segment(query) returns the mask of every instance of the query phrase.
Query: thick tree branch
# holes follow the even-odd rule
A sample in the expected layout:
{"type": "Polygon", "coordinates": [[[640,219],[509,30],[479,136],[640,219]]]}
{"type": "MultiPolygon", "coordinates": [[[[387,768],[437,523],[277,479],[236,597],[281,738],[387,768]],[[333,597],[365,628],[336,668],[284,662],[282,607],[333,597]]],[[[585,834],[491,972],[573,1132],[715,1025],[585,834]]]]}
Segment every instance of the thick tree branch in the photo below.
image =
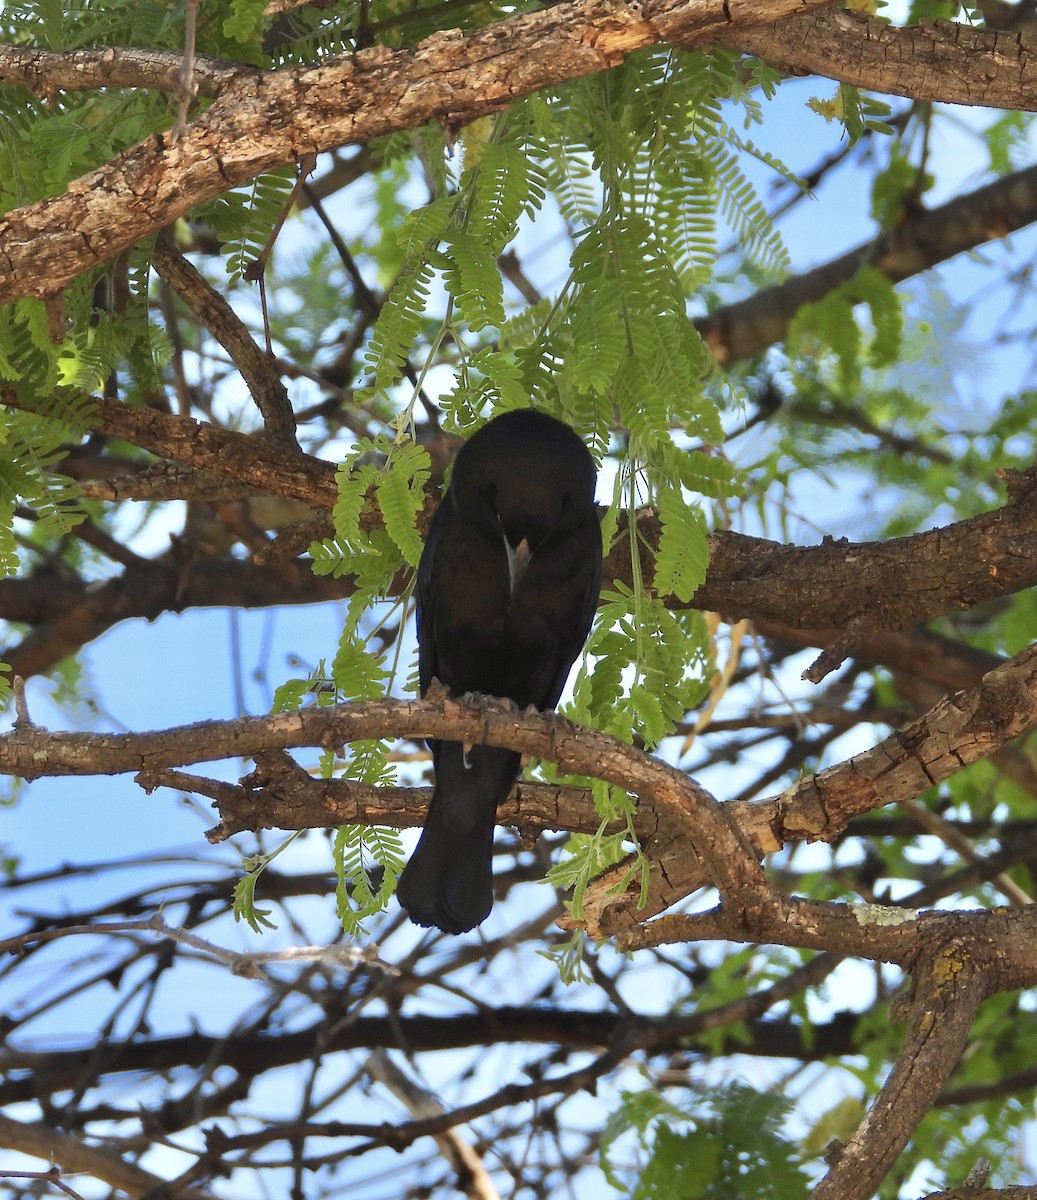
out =
{"type": "Polygon", "coordinates": [[[98,169],[72,182],[64,195],[9,212],[0,222],[0,304],[28,295],[56,295],[80,273],[111,258],[207,200],[266,171],[325,151],[438,120],[454,126],[498,110],[527,94],[618,65],[633,50],[662,42],[705,44],[733,24],[772,22],[826,4],[831,0],[731,0],[720,6],[712,0],[656,0],[628,5],[607,0],[568,0],[532,13],[522,13],[466,34],[457,29],[437,33],[412,50],[376,46],[310,66],[274,72],[242,71],[233,77],[210,107],[174,140],[161,133],[140,142],[98,169]]]}
{"type": "Polygon", "coordinates": [[[798,13],[765,29],[737,29],[720,35],[720,42],[798,74],[816,74],[864,89],[925,101],[1033,111],[1037,106],[1037,73],[1031,68],[1037,51],[1037,39],[1031,34],[984,29],[945,20],[927,21],[901,28],[843,7],[823,12],[798,13]]]}
{"type": "MultiPolygon", "coordinates": [[[[409,52],[376,47],[314,67],[269,74],[218,60],[195,60],[202,93],[218,97],[214,106],[173,145],[157,135],[70,186],[69,194],[12,212],[0,224],[0,301],[57,292],[78,273],[116,254],[199,203],[261,172],[314,153],[434,119],[460,122],[507,104],[518,96],[614,65],[633,49],[665,40],[682,45],[724,43],[803,73],[815,72],[863,86],[922,99],[1033,109],[1037,86],[1028,69],[1034,54],[1026,36],[941,23],[900,29],[856,13],[819,11],[813,0],[742,0],[728,25],[704,0],[660,0],[645,13],[587,0],[509,19],[467,36],[448,30],[409,52]]],[[[0,48],[0,82],[18,82],[46,96],[63,87],[146,86],[176,90],[180,58],[169,53],[118,49],[57,53],[13,47],[0,48]]],[[[957,248],[924,251],[924,230],[915,245],[926,266],[1031,221],[1032,197],[995,184],[1005,198],[983,232],[973,220],[945,222],[957,234],[957,248]]],[[[723,362],[778,339],[758,331],[748,343],[724,338],[710,322],[710,342],[723,362]]],[[[825,276],[808,276],[821,293],[861,265],[856,251],[825,276]]],[[[869,262],[892,256],[890,277],[903,279],[906,238],[880,256],[872,245],[869,262]]]]}
{"type": "MultiPolygon", "coordinates": [[[[839,645],[829,649],[824,668],[830,669],[871,632],[902,630],[953,610],[972,607],[983,598],[1012,593],[1037,584],[1037,485],[1032,475],[1009,477],[1010,501],[1004,508],[907,538],[870,543],[827,541],[804,552],[803,548],[777,545],[730,532],[711,535],[709,575],[692,600],[693,606],[737,618],[770,619],[798,628],[836,628],[844,631],[839,645]],[[712,589],[713,578],[727,580],[723,591],[712,589]]],[[[648,545],[657,545],[658,530],[648,529],[648,545]]],[[[650,580],[651,563],[643,562],[650,580]]]]}
{"type": "MultiPolygon", "coordinates": [[[[113,47],[63,52],[0,44],[0,85],[20,84],[41,97],[50,98],[60,91],[78,91],[105,88],[141,88],[176,93],[180,90],[184,56],[178,51],[113,47]]],[[[194,84],[197,95],[214,99],[238,74],[251,72],[255,69],[247,65],[196,54],[194,61],[194,84]]]]}
{"type": "MultiPolygon", "coordinates": [[[[853,652],[874,632],[906,629],[956,609],[962,609],[1037,585],[1037,483],[1033,473],[1005,473],[1010,498],[1004,507],[922,534],[876,543],[825,542],[813,547],[785,545],[728,531],[711,534],[708,578],[690,602],[696,608],[808,630],[841,629],[840,639],[829,646],[817,668],[817,678],[853,652]]],[[[338,497],[334,467],[321,459],[277,447],[264,440],[141,407],[100,399],[96,402],[102,431],[184,464],[328,511],[338,497]]],[[[660,531],[657,516],[649,509],[638,514],[639,576],[650,586],[660,531]]],[[[620,535],[604,566],[604,578],[633,584],[630,536],[620,535]]],[[[4,595],[22,581],[0,581],[0,615],[11,618],[4,595]]],[[[421,522],[426,526],[437,500],[430,493],[421,522]]],[[[124,616],[133,615],[131,588],[124,616]]],[[[16,398],[3,393],[5,403],[16,398]]]]}
{"type": "MultiPolygon", "coordinates": [[[[797,628],[852,628],[856,640],[875,630],[906,629],[953,609],[971,607],[985,599],[1010,594],[1037,584],[1037,484],[1031,474],[1007,476],[1010,494],[1006,507],[911,537],[873,543],[826,542],[806,549],[721,530],[711,536],[709,576],[692,600],[694,606],[739,618],[772,619],[797,628]],[[982,574],[975,571],[977,561],[986,564],[982,574]]],[[[333,466],[320,460],[283,451],[242,434],[111,401],[98,402],[103,431],[200,469],[215,471],[328,510],[337,500],[333,466]]],[[[652,550],[658,546],[659,522],[650,511],[639,514],[640,575],[649,585],[654,574],[652,550]]],[[[629,536],[621,535],[605,564],[604,578],[633,583],[629,536]]],[[[430,495],[423,521],[430,519],[435,502],[430,495]]]]}
{"type": "MultiPolygon", "coordinates": [[[[797,69],[816,71],[881,90],[897,91],[897,80],[910,72],[910,84],[902,87],[918,98],[1027,107],[1027,66],[1033,56],[1023,35],[982,31],[946,23],[902,29],[844,10],[794,13],[772,26],[738,24],[713,38],[797,69]]],[[[895,282],[1030,223],[1037,212],[1037,169],[1031,168],[929,212],[913,213],[892,233],[865,244],[828,264],[717,312],[699,323],[716,356],[724,363],[756,353],[784,336],[790,316],[802,302],[818,298],[854,274],[864,263],[877,265],[895,282]]],[[[176,79],[171,55],[124,50],[76,52],[67,56],[19,48],[0,48],[0,77],[35,85],[42,92],[71,83],[99,86],[112,80],[115,71],[126,85],[145,85],[152,74],[158,87],[176,79]]],[[[258,72],[216,60],[200,60],[204,78],[226,84],[238,76],[256,78],[258,72]]]]}
{"type": "MultiPolygon", "coordinates": [[[[1027,71],[1034,54],[1032,38],[1006,28],[980,29],[948,21],[926,22],[903,28],[853,10],[833,9],[791,14],[780,21],[719,32],[712,41],[761,58],[796,75],[820,75],[865,89],[927,101],[1027,110],[1037,107],[1037,78],[1027,71]]],[[[40,96],[108,87],[141,88],[176,93],[181,85],[182,55],[174,51],[114,47],[63,52],[16,46],[0,46],[0,84],[19,83],[40,96]]],[[[254,69],[241,63],[196,54],[194,61],[195,94],[214,99],[236,76],[254,69]]]]}
{"type": "Polygon", "coordinates": [[[220,607],[228,605],[244,608],[308,604],[345,598],[355,590],[352,578],[314,577],[308,560],[278,564],[277,569],[230,559],[192,559],[184,563],[166,557],[125,571],[104,583],[56,577],[0,579],[0,612],[5,620],[27,623],[34,627],[19,642],[4,649],[4,658],[15,675],[27,678],[47,671],[122,620],[159,617],[163,612],[180,612],[192,607],[220,607]]]}
{"type": "Polygon", "coordinates": [[[780,903],[741,913],[723,904],[705,912],[669,914],[612,935],[618,948],[628,951],[678,943],[719,940],[814,949],[835,955],[897,964],[909,972],[933,953],[933,947],[959,943],[983,953],[995,945],[998,951],[989,963],[987,983],[991,992],[1032,986],[1037,979],[1037,905],[1017,909],[933,910],[916,911],[896,905],[827,903],[785,896],[780,903]]]}
{"type": "MultiPolygon", "coordinates": [[[[178,765],[245,755],[258,758],[305,746],[335,747],[360,737],[431,736],[502,745],[557,763],[563,770],[609,780],[641,797],[637,828],[655,865],[646,897],[620,891],[630,864],[620,864],[597,881],[584,897],[584,923],[599,937],[643,923],[705,884],[716,883],[728,897],[740,896],[744,911],[773,900],[754,870],[755,855],[776,850],[788,841],[830,839],[839,835],[853,816],[920,794],[1037,725],[1037,645],[987,674],[978,688],[946,699],[906,730],[894,734],[872,749],[791,788],[775,800],[725,806],[729,826],[712,798],[677,771],[605,735],[579,727],[552,714],[521,713],[497,701],[475,706],[449,700],[382,701],[196,725],[147,734],[110,735],[53,733],[22,723],[0,740],[0,771],[24,777],[138,771],[145,787],[165,781],[157,773],[178,765]]],[[[274,814],[284,780],[268,766],[245,782],[245,792],[270,788],[269,807],[274,814]]],[[[393,793],[380,814],[368,807],[353,814],[359,820],[399,822],[399,796],[393,793]]],[[[343,817],[322,812],[320,825],[343,817]]],[[[289,811],[294,802],[290,778],[287,790],[289,811]]]]}
{"type": "MultiPolygon", "coordinates": [[[[986,757],[1037,725],[1037,646],[1033,646],[986,674],[978,687],[949,696],[904,730],[895,732],[870,750],[800,781],[775,798],[730,805],[731,814],[741,832],[762,854],[776,851],[791,841],[835,840],[853,817],[900,800],[917,797],[975,761],[986,757]]],[[[584,897],[585,919],[591,931],[606,934],[643,921],[708,883],[708,878],[687,848],[653,848],[652,857],[658,856],[661,870],[653,872],[648,899],[616,891],[630,865],[620,863],[596,880],[584,897]]]]}
{"type": "Polygon", "coordinates": [[[1032,111],[1037,107],[1037,73],[1033,69],[1037,40],[1030,34],[977,28],[949,21],[927,22],[899,28],[877,18],[845,9],[795,14],[766,28],[736,29],[722,34],[720,42],[799,75],[819,75],[873,91],[903,96],[916,100],[1032,111]]]}
{"type": "MultiPolygon", "coordinates": [[[[709,576],[693,599],[693,606],[734,616],[773,620],[800,628],[843,628],[853,624],[860,638],[872,630],[905,629],[955,608],[963,608],[1037,584],[1037,484],[1031,474],[1006,476],[1010,493],[1007,506],[924,534],[878,543],[827,542],[806,549],[721,530],[711,536],[709,576]],[[976,561],[987,566],[977,579],[976,561]]],[[[334,467],[323,460],[285,450],[243,434],[144,408],[101,399],[96,403],[102,431],[184,464],[328,510],[338,499],[334,467]]],[[[660,523],[649,510],[638,515],[641,577],[651,583],[660,523]]],[[[629,536],[620,536],[605,566],[605,578],[632,583],[629,536]]],[[[430,495],[422,523],[427,523],[437,501],[430,495]]]]}
{"type": "MultiPolygon", "coordinates": [[[[367,1048],[397,1049],[412,1054],[503,1044],[550,1045],[599,1050],[620,1042],[659,1055],[690,1048],[694,1039],[719,1027],[712,1012],[682,1016],[546,1007],[501,1006],[456,1015],[418,1015],[359,1016],[329,1031],[323,1022],[284,1032],[234,1032],[222,1037],[200,1032],[112,1044],[103,1073],[109,1075],[140,1071],[162,1072],[217,1064],[241,1072],[278,1069],[320,1054],[367,1048]]],[[[809,1035],[794,1021],[746,1018],[744,1027],[732,1033],[729,1046],[703,1045],[700,1052],[718,1054],[730,1051],[813,1061],[853,1052],[857,1014],[847,1012],[815,1027],[809,1035]]],[[[9,1046],[0,1052],[4,1078],[0,1083],[0,1104],[26,1103],[74,1086],[93,1065],[93,1043],[58,1050],[24,1051],[9,1046]]]]}
{"type": "Polygon", "coordinates": [[[172,1186],[165,1180],[120,1157],[115,1153],[91,1146],[45,1122],[21,1122],[0,1112],[0,1145],[60,1166],[62,1171],[89,1175],[132,1197],[140,1198],[160,1194],[174,1200],[214,1200],[212,1193],[202,1189],[172,1186]]]}
{"type": "Polygon", "coordinates": [[[867,1200],[872,1196],[928,1111],[964,1051],[977,1006],[989,994],[985,964],[973,957],[976,945],[953,944],[942,947],[915,972],[912,982],[914,997],[910,1005],[909,1029],[889,1077],[858,1128],[813,1193],[813,1200],[867,1200]]]}
{"type": "MultiPolygon", "coordinates": [[[[432,789],[420,787],[382,788],[340,779],[319,780],[300,768],[289,756],[281,754],[259,760],[256,770],[238,785],[167,770],[138,778],[143,787],[166,786],[211,797],[220,813],[221,823],[207,835],[215,843],[243,830],[323,828],[348,823],[378,823],[390,819],[404,828],[423,824],[432,789]]],[[[981,687],[984,675],[1003,667],[1005,660],[920,629],[908,633],[872,637],[859,651],[869,661],[884,664],[899,674],[910,670],[913,690],[926,694],[926,704],[940,706],[947,692],[971,692],[981,687]]],[[[592,833],[600,827],[588,790],[570,785],[520,782],[498,811],[499,824],[516,826],[529,839],[549,830],[592,833]]],[[[779,797],[728,804],[740,828],[762,852],[816,833],[819,820],[825,823],[811,784],[803,781],[779,797]]],[[[825,788],[829,779],[844,779],[833,789],[852,804],[839,817],[840,832],[826,831],[824,840],[837,841],[854,815],[853,801],[867,805],[874,787],[856,774],[868,774],[868,754],[813,778],[813,784],[825,788]],[[855,794],[853,779],[862,785],[855,794]]],[[[1012,838],[1002,851],[985,857],[956,876],[960,887],[973,886],[1029,856],[1030,832],[1001,828],[1001,836],[1012,838]]],[[[1037,794],[1037,779],[1026,755],[1010,752],[1011,743],[988,756],[1019,785],[1037,794]]],[[[656,833],[655,817],[636,810],[633,829],[642,842],[656,833]]],[[[792,631],[771,626],[767,636],[787,639],[792,631]]],[[[927,896],[911,899],[912,907],[931,903],[938,895],[927,896]]],[[[898,789],[888,803],[908,799],[908,789],[898,789]]],[[[930,713],[922,721],[940,728],[941,722],[930,713]]],[[[616,822],[607,832],[623,833],[622,822],[616,822]]],[[[960,709],[960,697],[948,702],[960,709]]],[[[898,746],[896,734],[888,745],[898,746]]],[[[805,645],[822,644],[803,639],[805,645]]]]}
{"type": "Polygon", "coordinates": [[[770,893],[756,856],[712,796],[679,771],[603,733],[584,729],[552,713],[522,712],[501,700],[469,704],[452,699],[427,699],[416,702],[385,700],[185,726],[153,733],[118,735],[52,733],[22,719],[0,741],[0,772],[28,779],[49,775],[109,774],[129,771],[149,773],[173,766],[310,746],[335,749],[357,739],[383,736],[448,737],[474,744],[495,744],[532,753],[571,772],[611,781],[640,797],[643,804],[658,814],[657,842],[684,846],[709,866],[712,881],[731,902],[743,907],[761,903],[770,893]]]}
{"type": "MultiPolygon", "coordinates": [[[[338,498],[334,464],[248,434],[139,406],[133,406],[99,397],[95,402],[95,412],[102,432],[183,464],[260,488],[269,494],[295,499],[321,509],[332,509],[338,498]]],[[[11,403],[15,397],[3,394],[3,403],[11,403]]]]}
{"type": "Polygon", "coordinates": [[[922,1200],[1037,1200],[1037,1186],[1015,1186],[1003,1188],[985,1188],[966,1185],[961,1187],[927,1194],[922,1200]]]}
{"type": "MultiPolygon", "coordinates": [[[[898,669],[905,655],[917,660],[917,640],[894,641],[891,632],[1037,585],[1037,492],[1025,478],[1006,506],[940,529],[883,543],[826,542],[812,547],[784,545],[720,529],[710,536],[711,557],[706,580],[691,601],[695,607],[757,622],[763,633],[806,646],[835,647],[824,656],[827,665],[848,653],[898,669]],[[853,627],[850,638],[838,632],[839,625],[853,627]],[[986,563],[986,570],[976,573],[975,562],[986,563]]],[[[165,557],[126,571],[102,583],[45,577],[0,579],[0,618],[33,625],[37,628],[7,654],[14,672],[25,677],[45,671],[120,620],[207,606],[256,607],[337,599],[353,594],[352,578],[312,577],[307,560],[279,562],[276,574],[251,561],[196,559],[183,563],[165,557]]],[[[265,441],[152,411],[113,404],[105,428],[164,452],[224,468],[243,479],[249,478],[330,507],[336,496],[331,465],[305,456],[288,456],[265,441]]],[[[638,514],[641,578],[650,582],[659,535],[658,517],[650,510],[638,514]]],[[[605,564],[603,577],[633,586],[629,536],[620,537],[605,564]]],[[[928,655],[929,677],[944,690],[968,685],[957,671],[949,676],[946,646],[928,655]]],[[[421,523],[426,523],[437,503],[431,493],[421,523]]]]}

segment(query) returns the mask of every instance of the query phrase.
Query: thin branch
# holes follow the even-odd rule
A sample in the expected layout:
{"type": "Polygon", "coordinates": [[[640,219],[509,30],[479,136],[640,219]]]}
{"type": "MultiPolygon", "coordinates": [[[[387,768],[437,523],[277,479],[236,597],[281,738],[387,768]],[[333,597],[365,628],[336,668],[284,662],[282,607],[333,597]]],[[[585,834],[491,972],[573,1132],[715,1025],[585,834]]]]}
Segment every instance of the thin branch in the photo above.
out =
{"type": "Polygon", "coordinates": [[[916,799],[907,799],[900,802],[900,807],[917,821],[920,828],[942,840],[947,847],[955,852],[969,864],[980,869],[1011,903],[1018,905],[1028,905],[1034,903],[1033,897],[1003,871],[993,871],[988,874],[984,871],[988,860],[976,851],[971,842],[940,814],[930,809],[916,799]]]}
{"type": "Polygon", "coordinates": [[[270,952],[236,952],[203,939],[183,928],[168,925],[158,912],[150,917],[134,920],[96,922],[85,925],[62,925],[51,929],[37,930],[0,940],[0,953],[18,953],[35,946],[72,936],[99,936],[150,933],[187,947],[227,967],[233,974],[248,978],[268,978],[265,968],[271,965],[311,962],[350,967],[361,965],[377,968],[389,974],[399,974],[396,969],[378,958],[376,948],[371,945],[360,947],[338,944],[322,946],[297,946],[270,952]]]}
{"type": "Polygon", "coordinates": [[[81,1193],[77,1192],[61,1179],[59,1169],[53,1167],[47,1171],[28,1172],[24,1171],[0,1170],[0,1178],[30,1180],[40,1183],[46,1182],[74,1200],[83,1200],[81,1193]]]}
{"type": "Polygon", "coordinates": [[[113,1152],[93,1147],[45,1122],[20,1122],[0,1112],[0,1146],[59,1165],[66,1173],[85,1173],[135,1198],[161,1194],[173,1200],[215,1200],[211,1192],[194,1188],[177,1188],[158,1176],[124,1160],[113,1152]]]}
{"type": "Polygon", "coordinates": [[[0,580],[0,607],[6,619],[28,622],[34,628],[20,641],[6,648],[4,657],[14,673],[25,678],[46,671],[121,620],[134,617],[152,619],[164,611],[180,612],[191,607],[233,606],[247,608],[318,603],[342,599],[354,592],[354,578],[314,577],[307,561],[280,562],[275,570],[232,559],[193,559],[186,571],[169,558],[163,558],[99,583],[46,576],[0,580]]]}
{"type": "MultiPolygon", "coordinates": [[[[471,1143],[464,1138],[454,1129],[447,1129],[435,1137],[442,1153],[457,1176],[458,1188],[472,1200],[502,1200],[482,1159],[471,1143]]],[[[385,1050],[379,1049],[372,1053],[365,1062],[365,1069],[370,1078],[385,1087],[404,1104],[413,1116],[418,1119],[440,1115],[446,1111],[441,1103],[413,1080],[393,1061],[385,1050]]]]}
{"type": "MultiPolygon", "coordinates": [[[[1037,167],[1030,167],[952,200],[935,209],[914,209],[901,224],[808,272],[792,277],[780,284],[758,290],[744,300],[732,303],[695,322],[718,361],[725,364],[748,358],[785,339],[792,317],[803,304],[820,299],[870,265],[895,283],[914,276],[938,264],[1032,223],[1037,217],[1037,167]]],[[[850,18],[854,14],[840,13],[841,17],[850,18]]]]}
{"type": "Polygon", "coordinates": [[[364,1138],[368,1140],[349,1151],[351,1156],[360,1156],[376,1146],[389,1146],[399,1152],[421,1137],[433,1136],[506,1107],[510,1108],[545,1096],[574,1094],[583,1090],[590,1090],[600,1078],[617,1067],[631,1050],[625,1043],[612,1047],[589,1064],[565,1075],[541,1079],[525,1085],[509,1084],[477,1101],[437,1115],[399,1125],[352,1122],[315,1122],[300,1126],[281,1124],[255,1133],[227,1136],[218,1130],[211,1130],[208,1147],[211,1156],[221,1158],[227,1153],[305,1137],[364,1138]]]}
{"type": "Polygon", "coordinates": [[[279,374],[275,358],[256,344],[249,331],[224,296],[215,290],[193,265],[164,238],[158,238],[152,258],[154,267],[187,304],[209,332],[224,348],[232,359],[262,415],[266,434],[273,444],[290,452],[300,452],[295,430],[295,420],[288,394],[279,374]]]}

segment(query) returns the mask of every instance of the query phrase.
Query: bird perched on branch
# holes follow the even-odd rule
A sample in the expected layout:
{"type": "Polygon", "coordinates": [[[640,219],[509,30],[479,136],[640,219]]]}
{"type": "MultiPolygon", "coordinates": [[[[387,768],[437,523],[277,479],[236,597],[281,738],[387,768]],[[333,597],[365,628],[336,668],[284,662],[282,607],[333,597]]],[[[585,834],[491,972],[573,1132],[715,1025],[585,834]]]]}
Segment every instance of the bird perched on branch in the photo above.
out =
{"type": "MultiPolygon", "coordinates": [[[[499,415],[474,434],[458,453],[450,487],[433,520],[418,569],[416,602],[421,695],[437,678],[454,698],[470,692],[511,699],[521,707],[554,708],[571,666],[586,641],[599,595],[602,555],[600,524],[594,500],[596,469],[588,449],[569,426],[542,413],[522,409],[499,415]]],[[[486,918],[492,906],[492,840],[497,806],[506,798],[519,772],[521,755],[504,748],[431,740],[436,785],[422,837],[399,881],[397,897],[413,922],[454,934],[469,931],[486,918]]]]}

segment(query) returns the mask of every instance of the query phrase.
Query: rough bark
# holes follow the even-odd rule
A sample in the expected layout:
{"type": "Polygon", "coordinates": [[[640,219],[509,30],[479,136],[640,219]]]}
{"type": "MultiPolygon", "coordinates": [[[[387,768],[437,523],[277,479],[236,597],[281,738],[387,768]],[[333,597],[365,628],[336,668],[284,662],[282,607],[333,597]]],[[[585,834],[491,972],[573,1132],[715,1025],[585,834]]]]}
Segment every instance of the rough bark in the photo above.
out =
{"type": "Polygon", "coordinates": [[[64,195],[9,212],[0,222],[0,304],[27,295],[54,297],[79,273],[111,258],[208,199],[275,167],[308,160],[321,152],[438,120],[453,128],[497,110],[530,93],[615,66],[636,49],[668,41],[687,45],[707,43],[730,25],[777,21],[832,0],[665,0],[626,4],[605,0],[569,0],[534,13],[520,14],[466,34],[456,29],[435,34],[411,50],[376,46],[309,66],[273,72],[244,68],[225,83],[211,106],[175,139],[166,133],[152,136],[70,184],[64,195]]]}
{"type": "Polygon", "coordinates": [[[793,14],[783,21],[764,28],[730,30],[720,35],[721,43],[762,58],[795,74],[824,76],[868,90],[926,101],[1033,111],[1037,104],[1037,42],[1032,33],[977,28],[949,21],[926,21],[910,27],[897,27],[875,17],[843,9],[793,14]]]}
{"type": "MultiPolygon", "coordinates": [[[[864,87],[925,100],[1034,109],[1037,90],[1033,48],[1028,34],[974,30],[947,22],[901,30],[858,14],[821,12],[831,0],[732,0],[720,7],[705,0],[666,0],[626,5],[600,0],[573,0],[533,14],[520,14],[466,35],[454,29],[433,36],[412,50],[375,47],[306,67],[270,73],[215,60],[198,59],[195,70],[202,95],[215,97],[212,106],[176,139],[162,133],[132,147],[103,167],[71,183],[65,195],[10,212],[0,223],[0,303],[28,295],[54,296],[80,272],[111,258],[204,201],[267,170],[341,146],[365,143],[375,136],[439,120],[452,127],[505,106],[523,95],[617,65],[632,50],[664,42],[684,47],[721,43],[778,62],[794,73],[817,72],[864,87]]],[[[179,59],[158,52],[108,49],[63,55],[17,47],[0,48],[0,82],[18,82],[46,97],[65,87],[148,86],[170,91],[176,84],[179,59]]]]}

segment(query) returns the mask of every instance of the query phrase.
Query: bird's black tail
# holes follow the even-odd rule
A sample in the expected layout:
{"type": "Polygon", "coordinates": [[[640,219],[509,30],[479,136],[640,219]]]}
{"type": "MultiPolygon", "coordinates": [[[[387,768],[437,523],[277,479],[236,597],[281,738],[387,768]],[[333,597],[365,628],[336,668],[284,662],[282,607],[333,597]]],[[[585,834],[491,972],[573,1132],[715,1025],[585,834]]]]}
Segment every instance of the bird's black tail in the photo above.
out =
{"type": "Polygon", "coordinates": [[[421,926],[434,926],[447,933],[458,934],[470,930],[485,920],[493,904],[492,845],[497,806],[506,798],[520,768],[520,754],[488,746],[473,746],[465,756],[460,743],[440,742],[436,754],[436,784],[422,836],[400,878],[396,896],[412,921],[421,926]]]}

